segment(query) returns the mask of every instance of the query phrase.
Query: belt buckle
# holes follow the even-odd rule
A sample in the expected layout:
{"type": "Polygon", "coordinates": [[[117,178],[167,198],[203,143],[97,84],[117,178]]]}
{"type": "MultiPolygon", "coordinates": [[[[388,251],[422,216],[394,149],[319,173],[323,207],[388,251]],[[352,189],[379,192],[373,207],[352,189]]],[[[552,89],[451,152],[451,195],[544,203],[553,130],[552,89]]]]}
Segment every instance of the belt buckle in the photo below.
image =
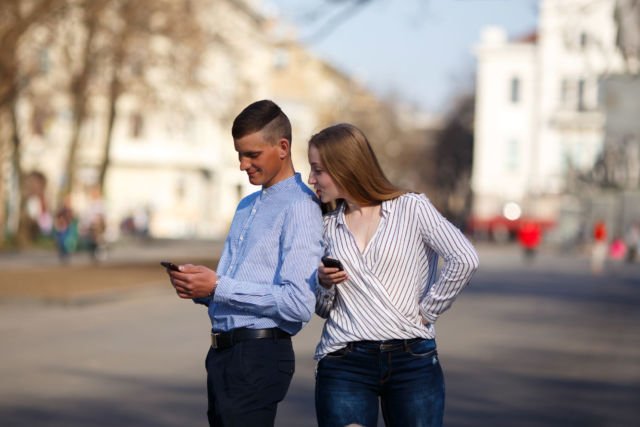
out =
{"type": "Polygon", "coordinates": [[[217,333],[211,333],[211,346],[213,349],[217,349],[218,347],[218,342],[217,338],[219,334],[217,333]]]}
{"type": "Polygon", "coordinates": [[[397,347],[397,343],[384,343],[384,342],[380,344],[379,349],[379,350],[383,352],[387,351],[391,351],[395,349],[397,347]]]}

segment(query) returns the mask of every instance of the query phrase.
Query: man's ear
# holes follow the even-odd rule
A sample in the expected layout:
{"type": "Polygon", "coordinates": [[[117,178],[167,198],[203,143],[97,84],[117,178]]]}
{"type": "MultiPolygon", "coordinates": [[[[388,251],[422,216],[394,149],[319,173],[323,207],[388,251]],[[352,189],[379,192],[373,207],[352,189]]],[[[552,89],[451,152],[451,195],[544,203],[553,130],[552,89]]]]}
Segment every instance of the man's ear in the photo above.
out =
{"type": "Polygon", "coordinates": [[[282,160],[289,156],[290,150],[290,142],[285,138],[281,138],[278,142],[279,154],[279,158],[282,160]]]}

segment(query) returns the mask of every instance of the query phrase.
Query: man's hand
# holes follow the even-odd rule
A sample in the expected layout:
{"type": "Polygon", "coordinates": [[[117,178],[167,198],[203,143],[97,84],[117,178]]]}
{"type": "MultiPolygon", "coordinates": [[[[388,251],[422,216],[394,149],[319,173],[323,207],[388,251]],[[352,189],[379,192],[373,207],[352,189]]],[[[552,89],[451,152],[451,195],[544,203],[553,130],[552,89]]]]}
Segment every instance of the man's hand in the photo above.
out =
{"type": "Polygon", "coordinates": [[[188,264],[179,265],[180,272],[166,270],[175,289],[178,296],[185,299],[204,298],[211,296],[215,290],[216,285],[218,278],[216,272],[204,266],[188,264]]]}

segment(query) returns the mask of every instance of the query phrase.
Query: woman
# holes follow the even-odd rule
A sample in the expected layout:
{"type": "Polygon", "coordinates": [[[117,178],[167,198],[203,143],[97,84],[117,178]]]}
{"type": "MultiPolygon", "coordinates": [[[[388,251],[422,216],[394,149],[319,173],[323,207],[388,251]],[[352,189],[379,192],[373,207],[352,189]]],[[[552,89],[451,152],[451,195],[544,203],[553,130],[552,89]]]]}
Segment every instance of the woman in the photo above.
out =
{"type": "Polygon", "coordinates": [[[447,309],[478,267],[478,257],[470,242],[434,208],[424,195],[403,191],[388,182],[365,135],[353,125],[339,124],[323,130],[310,139],[308,152],[311,169],[309,180],[322,202],[334,209],[324,215],[324,238],[327,256],[340,260],[344,269],[319,266],[316,313],[327,320],[315,355],[318,362],[316,381],[316,413],[319,426],[376,425],[380,403],[386,426],[441,426],[444,407],[444,381],[436,350],[434,322],[447,309]],[[436,278],[438,255],[444,260],[441,272],[436,278]]]}

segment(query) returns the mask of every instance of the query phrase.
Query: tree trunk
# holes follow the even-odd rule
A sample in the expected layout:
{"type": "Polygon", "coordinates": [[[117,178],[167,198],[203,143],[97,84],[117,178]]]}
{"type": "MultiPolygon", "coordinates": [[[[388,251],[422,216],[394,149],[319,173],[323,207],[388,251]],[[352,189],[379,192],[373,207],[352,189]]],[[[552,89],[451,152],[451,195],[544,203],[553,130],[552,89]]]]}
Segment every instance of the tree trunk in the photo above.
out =
{"type": "MultiPolygon", "coordinates": [[[[6,240],[6,234],[8,230],[7,225],[7,211],[6,211],[8,199],[8,192],[5,183],[6,172],[5,167],[7,161],[8,147],[5,133],[0,131],[0,248],[4,247],[6,240]]],[[[0,108],[0,128],[5,126],[2,108],[0,108]]]]}
{"type": "Polygon", "coordinates": [[[93,49],[94,47],[94,37],[98,23],[98,12],[87,10],[88,17],[85,20],[87,32],[82,54],[83,62],[82,68],[78,75],[74,76],[72,81],[70,90],[72,99],[73,117],[73,126],[71,139],[69,145],[67,159],[64,171],[66,175],[61,189],[57,197],[58,206],[62,206],[63,200],[71,193],[75,182],[77,157],[80,140],[80,135],[87,113],[87,95],[90,78],[93,72],[95,61],[93,49]]]}
{"type": "Polygon", "coordinates": [[[12,157],[12,168],[17,178],[19,199],[18,226],[16,234],[16,243],[19,248],[23,248],[28,246],[32,243],[31,228],[31,220],[28,215],[27,208],[27,196],[25,175],[22,169],[21,160],[21,140],[18,127],[17,108],[17,102],[14,100],[10,107],[10,112],[11,130],[12,134],[11,139],[13,144],[12,157]]]}
{"type": "Polygon", "coordinates": [[[99,179],[98,184],[102,195],[105,194],[106,177],[111,163],[110,155],[113,136],[113,129],[117,113],[117,104],[121,91],[121,86],[118,74],[120,64],[117,60],[113,65],[111,80],[109,90],[109,108],[103,156],[99,172],[99,179]]]}

